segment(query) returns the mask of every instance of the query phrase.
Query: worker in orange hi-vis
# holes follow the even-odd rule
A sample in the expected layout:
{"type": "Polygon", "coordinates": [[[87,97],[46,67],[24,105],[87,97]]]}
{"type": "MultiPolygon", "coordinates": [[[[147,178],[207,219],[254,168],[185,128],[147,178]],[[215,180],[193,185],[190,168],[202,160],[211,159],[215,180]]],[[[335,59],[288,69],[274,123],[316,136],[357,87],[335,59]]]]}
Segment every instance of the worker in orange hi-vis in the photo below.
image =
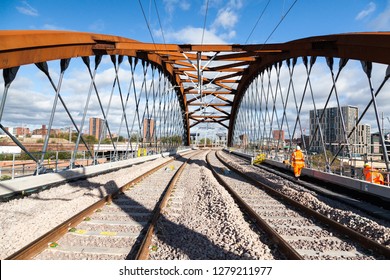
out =
{"type": "Polygon", "coordinates": [[[378,184],[384,185],[384,178],[382,174],[376,169],[371,167],[369,164],[365,164],[364,167],[363,172],[366,181],[378,184]]]}
{"type": "Polygon", "coordinates": [[[300,178],[302,168],[305,167],[305,163],[304,156],[301,150],[300,146],[297,146],[295,151],[291,154],[291,164],[293,168],[295,177],[298,181],[299,180],[299,176],[300,178]]]}

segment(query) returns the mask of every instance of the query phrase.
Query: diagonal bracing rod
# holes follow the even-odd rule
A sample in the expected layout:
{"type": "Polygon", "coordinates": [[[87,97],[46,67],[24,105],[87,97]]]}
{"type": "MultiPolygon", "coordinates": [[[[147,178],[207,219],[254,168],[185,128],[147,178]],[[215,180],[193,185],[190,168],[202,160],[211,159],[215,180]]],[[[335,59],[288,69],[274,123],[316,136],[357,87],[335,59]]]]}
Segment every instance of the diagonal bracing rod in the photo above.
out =
{"type": "MultiPolygon", "coordinates": [[[[70,119],[78,134],[80,135],[80,131],[70,112],[67,107],[60,93],[58,96],[58,97],[60,101],[68,115],[70,119]]],[[[90,155],[92,156],[92,154],[89,147],[83,137],[81,135],[81,140],[87,149],[90,155]]],[[[49,76],[49,80],[54,90],[57,92],[57,88],[56,86],[50,77],[49,76]]]]}

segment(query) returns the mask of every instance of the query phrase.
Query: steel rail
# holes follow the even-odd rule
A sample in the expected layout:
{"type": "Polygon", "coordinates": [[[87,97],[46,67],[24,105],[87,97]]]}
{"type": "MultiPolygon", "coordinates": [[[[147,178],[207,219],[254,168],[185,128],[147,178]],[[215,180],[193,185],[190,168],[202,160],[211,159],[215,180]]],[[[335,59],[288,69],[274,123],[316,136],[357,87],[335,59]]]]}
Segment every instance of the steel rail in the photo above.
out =
{"type": "Polygon", "coordinates": [[[310,208],[305,206],[285,195],[277,191],[272,188],[240,171],[236,168],[222,160],[218,153],[216,153],[216,157],[227,167],[237,173],[244,178],[248,180],[253,184],[258,187],[266,191],[271,195],[278,198],[283,200],[307,214],[312,216],[336,230],[340,233],[349,236],[353,240],[358,243],[363,247],[371,251],[374,251],[378,254],[383,255],[386,259],[390,259],[390,248],[383,245],[343,225],[310,208]]]}
{"type": "MultiPolygon", "coordinates": [[[[224,186],[227,191],[231,194],[234,199],[238,204],[249,216],[255,223],[257,227],[261,229],[266,232],[275,243],[280,247],[282,252],[288,259],[297,260],[303,260],[304,258],[280,235],[263,219],[233,190],[222,178],[215,170],[211,164],[209,160],[209,152],[206,157],[206,160],[209,168],[212,172],[215,177],[222,186],[224,186]]],[[[221,160],[218,156],[217,158],[221,161],[221,160]]]]}
{"type": "Polygon", "coordinates": [[[75,227],[84,220],[84,218],[92,214],[98,209],[104,206],[108,202],[112,202],[113,198],[124,192],[134,185],[141,181],[148,176],[167,165],[173,161],[177,158],[172,158],[165,162],[155,167],[134,179],[125,184],[116,191],[106,196],[80,212],[59,225],[45,234],[30,243],[21,249],[6,258],[6,260],[26,260],[34,258],[37,255],[45,250],[50,242],[57,241],[68,232],[69,228],[75,227]]]}
{"type": "Polygon", "coordinates": [[[151,243],[153,234],[155,230],[155,226],[161,214],[162,209],[165,207],[171,195],[172,191],[181,175],[183,170],[191,159],[193,157],[197,155],[203,151],[199,151],[193,155],[186,160],[180,167],[176,172],[170,181],[165,191],[160,203],[156,205],[152,219],[150,225],[138,251],[135,258],[137,260],[147,260],[149,257],[149,247],[151,243]]]}
{"type": "Polygon", "coordinates": [[[291,174],[274,169],[263,164],[252,164],[261,170],[274,174],[301,186],[317,193],[321,195],[338,201],[355,208],[374,217],[388,221],[390,221],[390,217],[382,212],[383,210],[383,206],[375,203],[373,207],[377,207],[377,211],[372,211],[371,207],[369,208],[365,205],[361,205],[360,203],[356,203],[356,199],[360,200],[358,197],[352,196],[352,200],[347,200],[343,194],[343,192],[338,192],[332,188],[324,187],[315,183],[311,182],[306,182],[305,178],[301,178],[302,180],[297,181],[291,170],[291,174]]]}

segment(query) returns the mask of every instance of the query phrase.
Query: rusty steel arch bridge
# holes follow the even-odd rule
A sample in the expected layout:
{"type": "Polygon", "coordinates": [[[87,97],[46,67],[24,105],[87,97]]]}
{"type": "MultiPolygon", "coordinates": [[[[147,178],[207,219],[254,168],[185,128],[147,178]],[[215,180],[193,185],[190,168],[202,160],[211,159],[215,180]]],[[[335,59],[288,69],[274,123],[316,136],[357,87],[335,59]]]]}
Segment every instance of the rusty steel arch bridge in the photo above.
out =
{"type": "MultiPolygon", "coordinates": [[[[88,33],[57,31],[0,31],[0,67],[3,73],[3,85],[0,109],[0,128],[39,165],[43,163],[50,144],[50,133],[60,124],[59,119],[66,119],[75,136],[74,155],[83,147],[92,159],[96,157],[96,148],[92,149],[85,137],[89,118],[96,117],[102,120],[97,145],[110,144],[115,157],[119,156],[118,135],[125,135],[128,150],[135,151],[133,145],[154,147],[156,152],[190,144],[191,130],[204,125],[217,126],[227,131],[227,145],[267,152],[277,159],[279,150],[299,144],[308,152],[320,153],[331,149],[331,154],[325,153],[326,164],[330,165],[340,156],[351,159],[358,155],[383,162],[389,172],[388,146],[386,141],[388,124],[386,106],[389,90],[390,32],[339,34],[306,38],[278,44],[232,45],[155,44],[114,36],[88,33]],[[26,120],[41,118],[46,130],[42,151],[35,155],[20,139],[8,130],[7,126],[17,126],[11,120],[17,116],[24,115],[26,120]],[[42,106],[39,113],[31,106],[37,98],[42,106]],[[373,143],[367,138],[376,131],[378,142],[373,143]],[[25,100],[24,107],[16,107],[15,99],[25,100]]],[[[76,162],[73,154],[71,163],[76,162]]],[[[122,151],[121,157],[128,155],[122,151]]]]}

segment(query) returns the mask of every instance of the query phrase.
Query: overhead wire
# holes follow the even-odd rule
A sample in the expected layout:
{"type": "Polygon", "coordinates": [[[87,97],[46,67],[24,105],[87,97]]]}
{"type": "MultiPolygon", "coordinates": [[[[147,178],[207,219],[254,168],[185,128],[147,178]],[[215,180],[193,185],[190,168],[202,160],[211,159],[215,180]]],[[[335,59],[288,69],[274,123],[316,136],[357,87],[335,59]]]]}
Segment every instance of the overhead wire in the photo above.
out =
{"type": "Polygon", "coordinates": [[[260,20],[264,14],[271,0],[268,0],[268,1],[262,12],[259,16],[256,22],[249,35],[245,42],[246,45],[248,41],[252,35],[258,24],[260,20]]]}
{"type": "Polygon", "coordinates": [[[158,19],[158,20],[160,27],[161,32],[164,45],[166,45],[165,37],[164,35],[163,28],[161,22],[160,17],[157,6],[156,1],[154,0],[154,3],[158,19]]]}
{"type": "Polygon", "coordinates": [[[208,8],[209,0],[207,0],[206,3],[206,8],[204,21],[202,35],[201,41],[201,45],[203,45],[204,37],[204,36],[206,25],[208,10],[208,8]]]}
{"type": "MultiPolygon", "coordinates": [[[[299,0],[295,0],[291,5],[285,14],[283,15],[278,23],[270,34],[264,42],[263,44],[266,44],[271,37],[283,21],[298,1],[299,0]]],[[[252,29],[250,34],[245,42],[246,45],[248,41],[252,35],[258,24],[258,23],[264,14],[271,0],[269,0],[266,5],[259,17],[256,23],[252,29]]]]}
{"type": "MultiPolygon", "coordinates": [[[[202,86],[202,82],[203,76],[202,67],[200,63],[199,62],[198,76],[198,84],[200,96],[201,103],[203,103],[203,93],[201,88],[202,86]]],[[[206,7],[204,20],[202,34],[201,42],[201,46],[203,45],[204,37],[206,26],[208,10],[209,0],[207,0],[206,3],[206,7]]],[[[203,108],[203,113],[201,114],[205,114],[206,112],[206,107],[202,105],[201,106],[202,110],[203,108]]]]}
{"type": "Polygon", "coordinates": [[[273,34],[277,29],[282,22],[291,10],[295,4],[296,4],[298,0],[295,0],[288,10],[282,17],[279,22],[274,29],[270,34],[263,44],[266,44],[273,34]]]}
{"type": "Polygon", "coordinates": [[[151,37],[153,43],[156,49],[157,49],[156,44],[154,40],[154,38],[150,27],[149,22],[147,19],[143,6],[141,2],[141,0],[138,0],[140,6],[144,17],[145,21],[151,37]]]}

